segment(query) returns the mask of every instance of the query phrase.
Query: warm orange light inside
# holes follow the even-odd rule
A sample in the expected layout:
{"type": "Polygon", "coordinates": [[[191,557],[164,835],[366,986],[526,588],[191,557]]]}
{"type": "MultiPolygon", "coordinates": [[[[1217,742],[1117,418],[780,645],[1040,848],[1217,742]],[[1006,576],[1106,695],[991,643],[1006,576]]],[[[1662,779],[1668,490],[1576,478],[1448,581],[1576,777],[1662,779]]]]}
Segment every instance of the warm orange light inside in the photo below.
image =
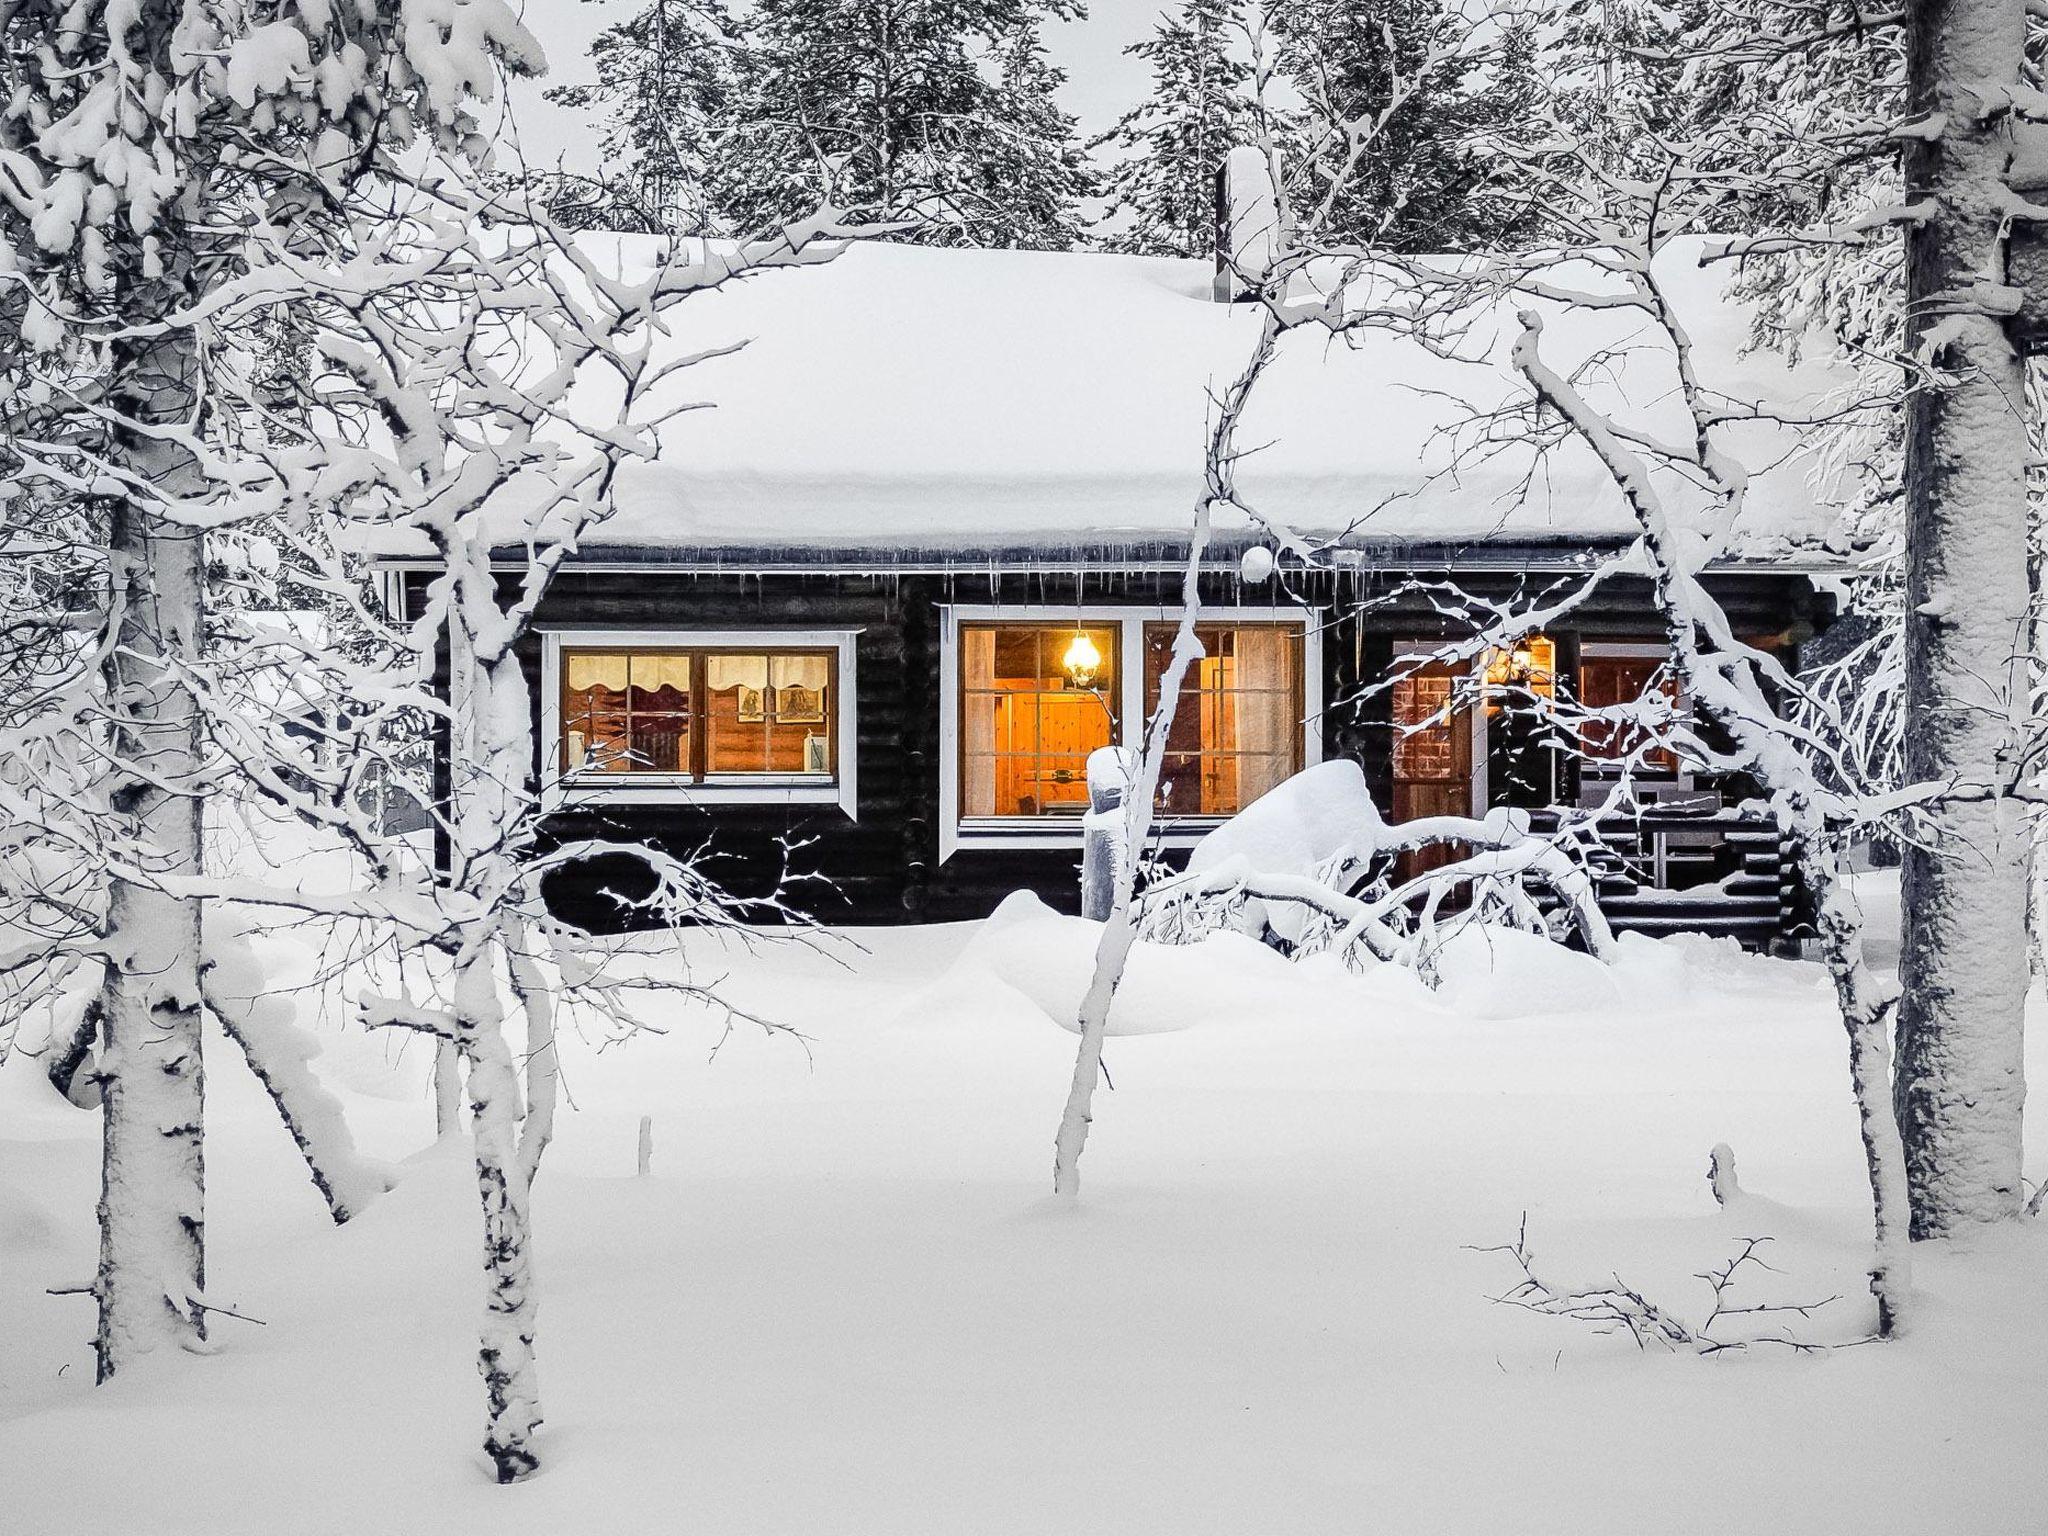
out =
{"type": "Polygon", "coordinates": [[[1086,634],[1077,633],[1064,652],[1061,665],[1067,676],[1077,687],[1086,688],[1092,684],[1102,665],[1102,657],[1097,647],[1086,634]]]}
{"type": "Polygon", "coordinates": [[[1537,635],[1525,637],[1510,649],[1495,648],[1488,651],[1484,660],[1484,678],[1489,687],[1522,686],[1537,694],[1547,697],[1553,693],[1555,677],[1555,644],[1547,637],[1537,635]]]}

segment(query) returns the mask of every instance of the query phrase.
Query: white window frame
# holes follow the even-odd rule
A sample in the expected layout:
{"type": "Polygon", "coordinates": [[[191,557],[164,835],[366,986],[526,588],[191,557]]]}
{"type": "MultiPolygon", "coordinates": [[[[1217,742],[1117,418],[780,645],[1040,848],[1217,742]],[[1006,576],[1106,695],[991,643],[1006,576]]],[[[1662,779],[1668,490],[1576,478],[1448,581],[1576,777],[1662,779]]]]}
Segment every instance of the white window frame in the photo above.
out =
{"type": "Polygon", "coordinates": [[[627,804],[728,805],[838,805],[850,820],[857,820],[858,776],[856,641],[859,630],[645,630],[544,628],[539,722],[543,808],[550,811],[581,806],[627,804]],[[746,775],[708,776],[701,784],[679,774],[560,773],[561,744],[561,657],[564,649],[603,648],[823,649],[836,653],[835,775],[829,783],[805,776],[746,775]]]}
{"type": "MultiPolygon", "coordinates": [[[[1146,624],[1176,622],[1182,610],[1153,604],[1095,604],[941,605],[940,688],[940,863],[964,849],[1078,850],[1082,838],[1078,817],[1070,829],[1048,825],[1045,818],[963,818],[960,814],[960,628],[962,624],[1023,623],[1066,625],[1121,624],[1117,661],[1119,729],[1123,745],[1141,746],[1144,713],[1143,632],[1146,624]]],[[[1301,630],[1302,694],[1301,767],[1322,761],[1322,640],[1320,611],[1295,607],[1233,607],[1202,610],[1200,623],[1286,624],[1301,630]]],[[[1227,817],[1177,816],[1160,822],[1166,847],[1186,848],[1227,817]]]]}

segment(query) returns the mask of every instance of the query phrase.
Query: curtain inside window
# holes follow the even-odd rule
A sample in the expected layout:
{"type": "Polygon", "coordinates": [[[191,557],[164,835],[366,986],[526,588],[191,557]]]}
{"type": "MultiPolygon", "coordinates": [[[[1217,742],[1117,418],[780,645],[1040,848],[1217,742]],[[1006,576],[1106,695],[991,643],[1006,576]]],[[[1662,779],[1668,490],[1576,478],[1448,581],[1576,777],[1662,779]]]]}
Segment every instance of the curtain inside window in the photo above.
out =
{"type": "Polygon", "coordinates": [[[963,629],[960,633],[961,675],[961,815],[971,817],[986,817],[996,814],[995,753],[997,712],[1002,702],[991,692],[995,685],[995,633],[994,629],[963,629]]]}
{"type": "Polygon", "coordinates": [[[706,685],[714,693],[740,688],[763,690],[768,686],[769,659],[765,654],[711,654],[706,657],[706,685]]]}
{"type": "Polygon", "coordinates": [[[1236,811],[1279,784],[1292,770],[1301,726],[1294,683],[1297,637],[1293,631],[1275,626],[1236,629],[1234,675],[1229,682],[1235,690],[1235,748],[1240,755],[1235,801],[1226,811],[1236,811]]]}
{"type": "Polygon", "coordinates": [[[584,651],[571,651],[566,654],[565,687],[572,693],[580,693],[598,686],[620,694],[626,690],[628,678],[628,656],[623,653],[584,651]]]}

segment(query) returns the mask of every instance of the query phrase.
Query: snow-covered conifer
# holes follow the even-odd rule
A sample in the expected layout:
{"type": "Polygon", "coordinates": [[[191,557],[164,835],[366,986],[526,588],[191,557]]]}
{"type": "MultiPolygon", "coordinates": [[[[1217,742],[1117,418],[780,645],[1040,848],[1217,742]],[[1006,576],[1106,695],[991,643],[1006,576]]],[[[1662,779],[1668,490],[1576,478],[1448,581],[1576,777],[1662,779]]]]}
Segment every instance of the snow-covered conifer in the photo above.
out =
{"type": "Polygon", "coordinates": [[[1482,136],[1512,132],[1526,115],[1533,92],[1532,33],[1517,7],[1481,20],[1450,0],[1289,0],[1270,9],[1268,26],[1278,44],[1278,64],[1301,97],[1294,140],[1307,162],[1290,168],[1289,191],[1298,219],[1328,203],[1318,218],[1332,240],[1391,251],[1458,251],[1482,248],[1508,238],[1528,219],[1524,204],[1498,196],[1498,164],[1483,149],[1482,136]],[[1363,122],[1374,125],[1363,137],[1344,129],[1363,122]]]}
{"type": "Polygon", "coordinates": [[[826,199],[877,224],[900,225],[889,237],[930,244],[1065,249],[1078,242],[1081,202],[1093,185],[1072,121],[1051,99],[1063,75],[1044,58],[1037,30],[1044,20],[1077,17],[1080,0],[759,0],[747,20],[748,42],[712,171],[713,200],[727,226],[737,232],[765,231],[802,216],[826,199]]]}
{"type": "Polygon", "coordinates": [[[1249,142],[1255,116],[1243,0],[1185,0],[1177,10],[1160,15],[1154,34],[1125,50],[1151,65],[1151,94],[1091,146],[1110,150],[1115,158],[1106,178],[1105,244],[1109,249],[1139,254],[1202,257],[1212,254],[1215,238],[1215,179],[1231,146],[1249,142]]]}
{"type": "Polygon", "coordinates": [[[588,110],[598,117],[603,170],[592,179],[578,178],[562,190],[587,192],[591,206],[576,225],[693,234],[717,233],[706,193],[708,166],[729,107],[739,32],[729,8],[720,0],[650,0],[640,11],[598,33],[589,48],[595,81],[550,88],[548,99],[565,106],[588,110]]]}

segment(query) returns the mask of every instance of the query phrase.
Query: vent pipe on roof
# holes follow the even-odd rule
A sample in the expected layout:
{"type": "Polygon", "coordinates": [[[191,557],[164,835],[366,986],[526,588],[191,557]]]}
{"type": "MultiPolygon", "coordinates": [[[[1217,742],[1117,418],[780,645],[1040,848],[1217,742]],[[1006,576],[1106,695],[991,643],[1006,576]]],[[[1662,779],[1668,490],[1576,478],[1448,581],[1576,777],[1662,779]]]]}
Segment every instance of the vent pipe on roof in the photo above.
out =
{"type": "Polygon", "coordinates": [[[1277,252],[1280,229],[1279,201],[1267,155],[1254,146],[1237,146],[1230,151],[1216,175],[1217,268],[1213,293],[1218,302],[1234,302],[1253,297],[1268,277],[1277,252]]]}

